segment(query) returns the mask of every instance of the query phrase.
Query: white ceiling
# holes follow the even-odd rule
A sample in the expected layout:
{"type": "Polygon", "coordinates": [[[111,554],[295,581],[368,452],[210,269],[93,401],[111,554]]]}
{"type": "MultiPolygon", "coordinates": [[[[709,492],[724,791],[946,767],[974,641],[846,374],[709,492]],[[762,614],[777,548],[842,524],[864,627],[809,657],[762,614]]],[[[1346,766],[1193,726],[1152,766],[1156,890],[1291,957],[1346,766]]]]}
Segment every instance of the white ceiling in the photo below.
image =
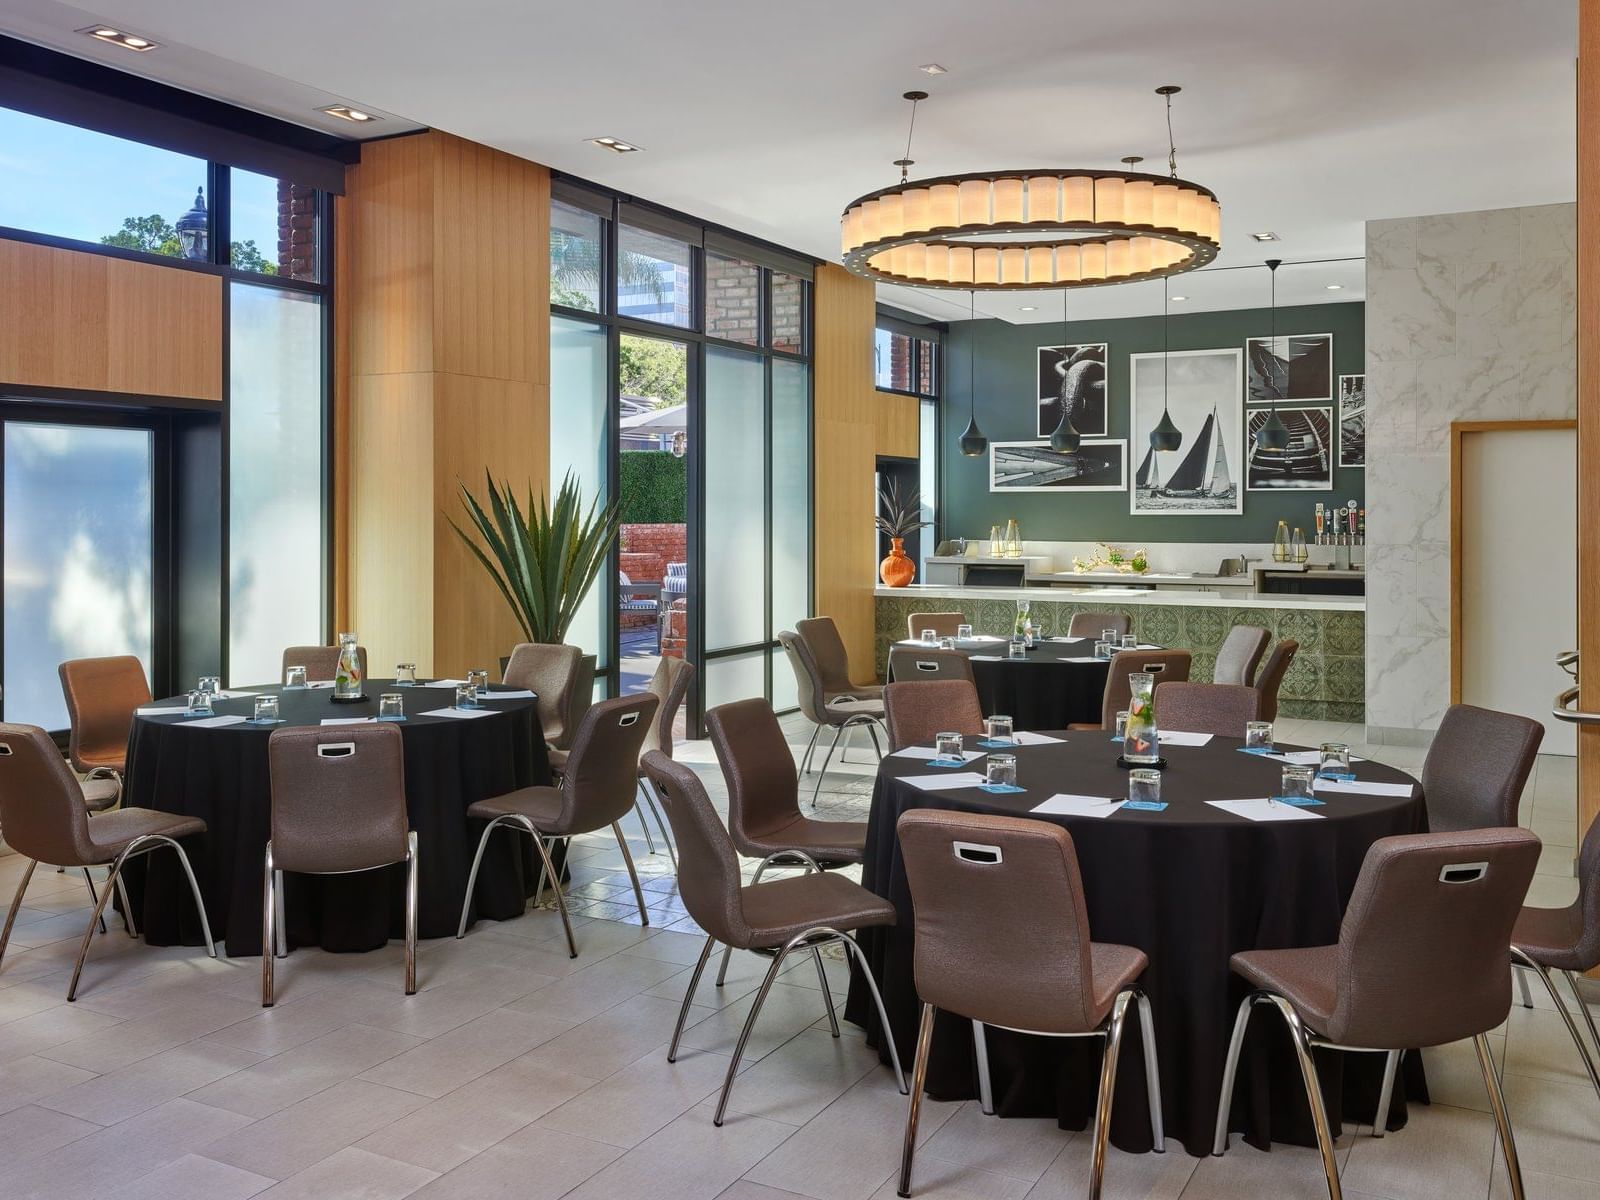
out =
{"type": "MultiPolygon", "coordinates": [[[[0,0],[0,30],[339,134],[351,128],[314,110],[341,101],[385,116],[372,135],[428,124],[826,259],[837,259],[837,217],[849,199],[892,182],[906,141],[906,89],[927,90],[912,150],[914,176],[1033,166],[1105,167],[1132,153],[1160,171],[1167,149],[1158,84],[1183,85],[1174,107],[1180,174],[1213,188],[1224,205],[1224,248],[1214,266],[1361,256],[1366,219],[1565,201],[1574,198],[1576,0],[987,0],[821,0],[784,4],[731,0],[528,3],[524,0],[366,0],[365,4],[324,0],[98,0],[75,7],[50,0],[0,0]],[[72,31],[99,20],[157,40],[163,48],[144,55],[101,44],[72,31]],[[587,144],[606,134],[645,148],[625,157],[587,144]],[[1247,236],[1273,230],[1283,241],[1264,248],[1247,236]],[[916,67],[938,61],[951,73],[929,78],[916,67]]],[[[1263,303],[1265,271],[1201,272],[1172,281],[1192,311],[1263,303]]],[[[1280,303],[1362,298],[1361,264],[1283,268],[1280,303]]],[[[1075,291],[1066,299],[1073,317],[1139,315],[1160,310],[1159,283],[1075,291]]],[[[1061,319],[1061,295],[978,295],[978,312],[1016,321],[1061,319]]],[[[946,320],[966,314],[965,293],[880,288],[884,301],[946,320]]]]}

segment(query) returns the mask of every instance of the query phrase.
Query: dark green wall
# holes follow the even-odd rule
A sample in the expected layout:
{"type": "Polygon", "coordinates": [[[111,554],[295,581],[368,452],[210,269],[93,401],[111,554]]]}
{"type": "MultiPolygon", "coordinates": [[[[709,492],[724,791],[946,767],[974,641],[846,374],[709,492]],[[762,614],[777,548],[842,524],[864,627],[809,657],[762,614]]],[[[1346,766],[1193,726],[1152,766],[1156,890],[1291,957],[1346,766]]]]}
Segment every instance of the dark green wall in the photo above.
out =
{"type": "MultiPolygon", "coordinates": [[[[1060,321],[1017,326],[998,320],[952,322],[946,340],[946,397],[940,461],[942,484],[941,537],[987,538],[992,525],[1016,517],[1025,539],[1060,541],[1108,540],[1129,543],[1271,541],[1279,518],[1312,534],[1316,502],[1364,505],[1364,469],[1334,467],[1334,491],[1289,494],[1245,491],[1242,516],[1130,516],[1128,492],[1064,495],[988,492],[989,459],[962,457],[957,444],[968,418],[970,357],[976,348],[977,419],[990,441],[1035,440],[1037,348],[1042,345],[1107,342],[1110,374],[1109,438],[1129,437],[1130,354],[1162,351],[1162,319],[1153,317],[1069,323],[1065,337],[1060,321]]],[[[1358,302],[1281,308],[1276,316],[1278,334],[1333,333],[1334,375],[1364,372],[1364,305],[1358,302]]],[[[1266,308],[1172,316],[1170,323],[1170,350],[1244,347],[1246,338],[1270,333],[1272,316],[1266,308]]],[[[1130,476],[1142,458],[1144,447],[1129,446],[1130,476]]],[[[1337,398],[1330,402],[1337,424],[1337,398]]]]}

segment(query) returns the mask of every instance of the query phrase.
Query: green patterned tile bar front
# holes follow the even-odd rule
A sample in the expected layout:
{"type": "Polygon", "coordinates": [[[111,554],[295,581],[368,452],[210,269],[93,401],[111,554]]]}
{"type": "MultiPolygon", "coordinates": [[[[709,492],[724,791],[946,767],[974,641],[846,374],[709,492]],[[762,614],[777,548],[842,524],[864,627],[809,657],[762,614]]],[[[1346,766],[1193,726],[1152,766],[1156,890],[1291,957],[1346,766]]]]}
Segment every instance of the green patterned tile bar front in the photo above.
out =
{"type": "Polygon", "coordinates": [[[915,586],[908,589],[878,588],[876,595],[876,670],[883,677],[889,644],[908,635],[908,617],[915,612],[962,611],[978,633],[1009,635],[1015,624],[1017,599],[1030,600],[1030,616],[1046,636],[1065,634],[1074,613],[1090,611],[1127,611],[1139,640],[1193,652],[1192,679],[1210,682],[1218,649],[1233,625],[1253,625],[1269,629],[1273,642],[1293,638],[1300,646],[1281,688],[1279,712],[1282,716],[1356,723],[1364,722],[1365,606],[1361,598],[1296,596],[1224,596],[1208,593],[1139,592],[1135,595],[1069,593],[1072,599],[1051,599],[1052,589],[973,589],[915,586]]]}

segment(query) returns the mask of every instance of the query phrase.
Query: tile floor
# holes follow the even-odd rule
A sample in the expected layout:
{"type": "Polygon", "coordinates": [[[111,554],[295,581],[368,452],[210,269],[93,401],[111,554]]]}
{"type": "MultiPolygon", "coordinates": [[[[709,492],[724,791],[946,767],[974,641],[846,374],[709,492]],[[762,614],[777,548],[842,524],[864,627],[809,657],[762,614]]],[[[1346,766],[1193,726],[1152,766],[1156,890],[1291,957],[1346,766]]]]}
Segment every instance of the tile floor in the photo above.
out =
{"type": "MultiPolygon", "coordinates": [[[[645,876],[652,925],[640,927],[614,838],[586,837],[573,850],[581,957],[568,960],[554,912],[540,911],[421,947],[418,995],[402,996],[400,945],[359,957],[298,950],[280,967],[278,1007],[259,1009],[257,960],[211,961],[188,948],[152,949],[113,931],[95,942],[78,1003],[64,1004],[64,989],[88,907],[81,878],[37,871],[0,976],[0,1196],[226,1200],[252,1196],[326,1198],[674,1198],[863,1200],[891,1196],[905,1102],[853,1027],[830,1039],[813,968],[802,960],[780,978],[754,1035],[722,1130],[710,1124],[716,1093],[764,961],[737,955],[725,990],[702,982],[678,1064],[666,1064],[665,1047],[700,940],[677,898],[665,853],[650,855],[631,821],[631,843],[645,876]]],[[[1507,1196],[1488,1106],[1469,1045],[1426,1052],[1435,1105],[1414,1110],[1409,1128],[1378,1141],[1348,1128],[1339,1142],[1346,1196],[1408,1200],[1507,1196]]],[[[1600,1195],[1600,1109],[1557,1016],[1542,995],[1533,1011],[1516,1008],[1495,1038],[1531,1197],[1564,1200],[1600,1195]]],[[[1046,1122],[984,1119],[973,1104],[926,1103],[916,1183],[919,1197],[1053,1200],[1085,1193],[1089,1139],[1046,1122]]],[[[1325,1196],[1314,1151],[1281,1147],[1267,1154],[1236,1145],[1224,1159],[1112,1154],[1107,1196],[1243,1200],[1325,1196]]],[[[1571,760],[1542,758],[1522,809],[1547,846],[1532,902],[1564,904],[1574,892],[1574,772],[1571,760]]],[[[839,817],[866,810],[873,767],[863,746],[822,791],[820,810],[839,817]]],[[[1282,721],[1280,740],[1360,739],[1359,728],[1282,721]]],[[[723,794],[709,746],[691,742],[680,751],[723,794]]],[[[1421,751],[1371,746],[1369,756],[1415,770],[1421,751]]],[[[9,898],[22,864],[0,858],[0,894],[9,898]]],[[[796,719],[787,726],[798,753],[809,730],[796,719]]],[[[831,986],[843,993],[843,962],[830,961],[831,986]]]]}

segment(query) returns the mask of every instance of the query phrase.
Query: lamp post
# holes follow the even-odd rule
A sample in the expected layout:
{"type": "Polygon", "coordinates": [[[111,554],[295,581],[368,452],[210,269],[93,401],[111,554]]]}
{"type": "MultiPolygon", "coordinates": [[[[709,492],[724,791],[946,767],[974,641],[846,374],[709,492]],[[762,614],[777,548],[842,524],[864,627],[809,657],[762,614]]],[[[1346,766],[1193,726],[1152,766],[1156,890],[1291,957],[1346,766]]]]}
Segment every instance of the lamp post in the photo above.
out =
{"type": "Polygon", "coordinates": [[[209,220],[203,188],[197,191],[193,207],[177,219],[175,227],[181,246],[182,257],[194,260],[209,260],[209,220]]]}

